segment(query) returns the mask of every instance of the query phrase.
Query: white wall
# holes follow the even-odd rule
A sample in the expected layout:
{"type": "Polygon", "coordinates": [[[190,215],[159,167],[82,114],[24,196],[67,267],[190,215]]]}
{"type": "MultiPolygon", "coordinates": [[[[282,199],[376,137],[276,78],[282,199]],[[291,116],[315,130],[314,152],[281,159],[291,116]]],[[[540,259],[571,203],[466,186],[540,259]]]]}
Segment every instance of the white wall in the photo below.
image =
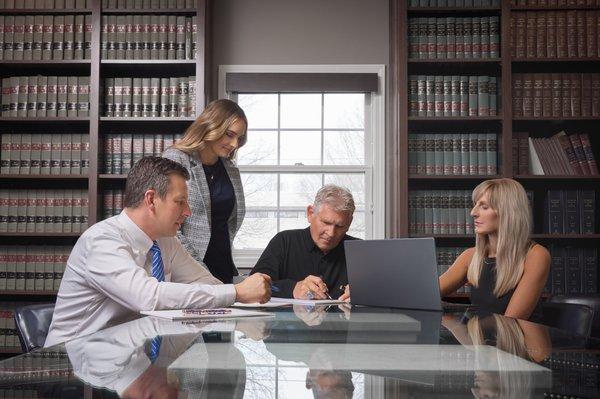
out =
{"type": "Polygon", "coordinates": [[[212,99],[217,97],[217,73],[219,65],[278,64],[382,64],[389,65],[389,0],[213,0],[212,21],[212,99]]]}

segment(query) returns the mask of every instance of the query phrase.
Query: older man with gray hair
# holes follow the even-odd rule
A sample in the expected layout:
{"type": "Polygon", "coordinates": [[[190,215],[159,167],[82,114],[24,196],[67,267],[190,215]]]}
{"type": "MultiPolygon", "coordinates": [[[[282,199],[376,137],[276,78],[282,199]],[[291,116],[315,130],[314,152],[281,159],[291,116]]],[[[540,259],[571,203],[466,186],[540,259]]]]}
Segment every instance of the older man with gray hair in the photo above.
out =
{"type": "Polygon", "coordinates": [[[349,290],[343,241],[356,239],[346,234],[351,224],[355,207],[352,195],[347,189],[334,185],[325,185],[317,192],[314,203],[307,207],[307,218],[310,226],[304,229],[282,231],[272,238],[251,273],[262,273],[270,276],[272,280],[272,295],[280,297],[311,299],[339,298],[343,300],[349,300],[349,290]]]}

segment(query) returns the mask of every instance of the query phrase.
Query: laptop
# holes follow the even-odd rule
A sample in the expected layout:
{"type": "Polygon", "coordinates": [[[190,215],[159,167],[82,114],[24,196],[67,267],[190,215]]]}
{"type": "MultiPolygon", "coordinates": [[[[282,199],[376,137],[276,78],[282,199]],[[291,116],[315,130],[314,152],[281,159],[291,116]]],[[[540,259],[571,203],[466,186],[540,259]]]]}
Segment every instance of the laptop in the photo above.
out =
{"type": "Polygon", "coordinates": [[[402,239],[370,240],[348,240],[344,242],[348,277],[351,288],[351,301],[353,305],[362,305],[436,311],[442,311],[442,307],[439,289],[435,243],[434,238],[404,238],[402,239]]]}

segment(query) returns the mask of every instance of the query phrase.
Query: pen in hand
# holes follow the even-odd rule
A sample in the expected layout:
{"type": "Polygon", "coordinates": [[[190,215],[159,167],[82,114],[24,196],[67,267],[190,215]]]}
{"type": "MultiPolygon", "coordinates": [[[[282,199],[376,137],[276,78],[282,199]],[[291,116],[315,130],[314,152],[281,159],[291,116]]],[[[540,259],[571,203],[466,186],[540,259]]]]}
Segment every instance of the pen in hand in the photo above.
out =
{"type": "Polygon", "coordinates": [[[280,288],[273,284],[271,284],[271,291],[274,292],[278,293],[280,292],[280,288]]]}

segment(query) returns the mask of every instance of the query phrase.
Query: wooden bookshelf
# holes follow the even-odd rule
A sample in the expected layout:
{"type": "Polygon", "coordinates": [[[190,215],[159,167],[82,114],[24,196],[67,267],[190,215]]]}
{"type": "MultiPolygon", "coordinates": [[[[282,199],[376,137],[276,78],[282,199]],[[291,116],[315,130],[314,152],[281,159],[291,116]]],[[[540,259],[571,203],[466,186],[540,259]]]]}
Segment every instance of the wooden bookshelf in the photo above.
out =
{"type": "MultiPolygon", "coordinates": [[[[92,0],[90,9],[0,9],[0,15],[52,15],[87,14],[91,16],[92,29],[90,58],[81,60],[0,60],[0,73],[1,77],[42,75],[63,76],[90,76],[89,107],[89,117],[0,117],[0,126],[12,133],[18,131],[55,134],[63,132],[89,135],[89,173],[85,175],[38,175],[0,174],[0,185],[4,188],[14,189],[47,188],[66,188],[87,189],[88,209],[88,225],[92,225],[102,218],[102,190],[111,187],[112,182],[122,185],[125,175],[101,175],[103,144],[105,134],[118,132],[124,126],[128,132],[156,132],[157,127],[163,132],[182,133],[195,118],[109,118],[103,116],[101,86],[104,78],[119,76],[159,77],[174,76],[196,76],[196,98],[195,111],[198,116],[205,105],[205,78],[210,64],[209,53],[206,48],[209,38],[207,27],[209,0],[195,0],[195,8],[178,9],[142,10],[102,9],[100,0],[92,0]],[[126,15],[153,14],[160,15],[197,16],[197,37],[196,50],[198,56],[196,60],[101,60],[101,32],[102,16],[107,14],[126,15]]],[[[0,232],[1,245],[65,246],[74,244],[80,233],[66,233],[0,232]]],[[[56,291],[25,291],[1,290],[0,301],[10,302],[47,301],[56,296],[56,291]]],[[[21,352],[20,348],[0,348],[0,353],[15,354],[21,352]]]]}
{"type": "MultiPolygon", "coordinates": [[[[534,233],[531,237],[548,247],[559,245],[600,249],[600,214],[598,204],[600,200],[600,176],[544,175],[517,174],[513,172],[513,132],[527,131],[531,137],[549,137],[561,130],[571,133],[588,133],[596,160],[600,159],[600,137],[598,131],[600,117],[581,116],[573,117],[525,117],[513,115],[512,81],[513,73],[597,73],[600,60],[600,52],[596,56],[562,58],[540,57],[528,58],[511,56],[511,14],[518,11],[577,10],[600,10],[600,6],[568,6],[562,7],[512,6],[510,1],[501,1],[499,7],[454,8],[442,7],[411,7],[408,2],[393,0],[390,4],[390,80],[389,111],[391,132],[387,157],[389,205],[391,221],[387,235],[391,237],[435,237],[438,247],[459,247],[472,246],[475,238],[473,234],[414,234],[409,229],[409,193],[413,190],[471,190],[481,181],[500,177],[515,178],[534,193],[534,233]],[[497,133],[498,155],[497,176],[458,175],[424,175],[408,173],[409,135],[413,133],[466,133],[482,131],[497,133]],[[411,46],[416,42],[409,40],[409,18],[483,17],[500,16],[500,58],[437,59],[409,58],[411,46]],[[498,116],[478,117],[429,117],[409,115],[409,75],[496,75],[498,83],[498,116]],[[596,199],[595,214],[595,234],[543,234],[544,202],[547,190],[575,190],[579,189],[594,190],[596,199]]],[[[452,298],[466,298],[469,294],[457,294],[452,298]]]]}

